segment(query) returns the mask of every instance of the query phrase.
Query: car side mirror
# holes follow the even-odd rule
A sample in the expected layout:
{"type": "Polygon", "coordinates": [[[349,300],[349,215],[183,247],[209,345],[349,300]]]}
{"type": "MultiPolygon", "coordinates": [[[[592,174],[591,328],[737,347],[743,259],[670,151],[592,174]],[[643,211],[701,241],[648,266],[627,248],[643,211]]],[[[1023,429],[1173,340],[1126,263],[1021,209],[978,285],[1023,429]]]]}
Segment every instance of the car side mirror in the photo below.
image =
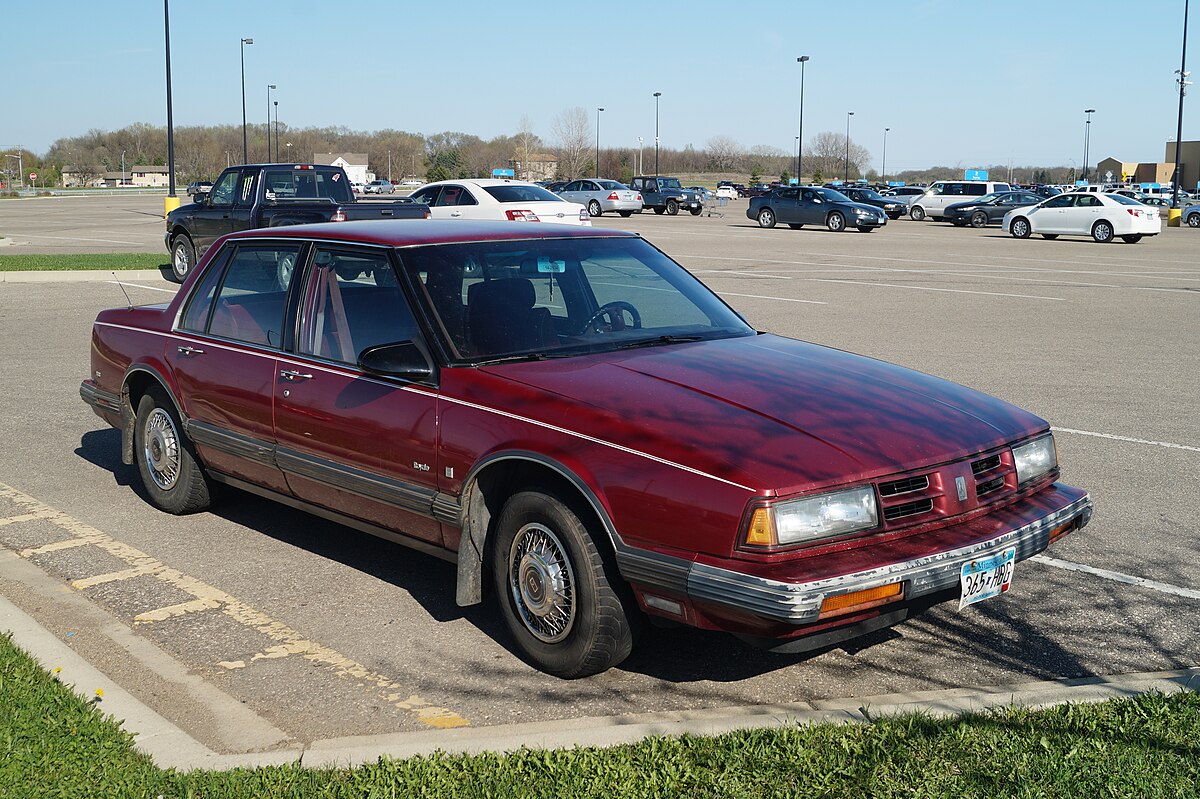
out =
{"type": "Polygon", "coordinates": [[[427,357],[413,341],[406,341],[395,343],[379,345],[366,348],[359,355],[358,364],[363,370],[375,374],[396,377],[414,381],[427,381],[433,377],[433,368],[427,357]]]}
{"type": "Polygon", "coordinates": [[[193,197],[193,202],[199,204],[205,204],[208,197],[208,193],[202,191],[194,194],[193,197]]]}

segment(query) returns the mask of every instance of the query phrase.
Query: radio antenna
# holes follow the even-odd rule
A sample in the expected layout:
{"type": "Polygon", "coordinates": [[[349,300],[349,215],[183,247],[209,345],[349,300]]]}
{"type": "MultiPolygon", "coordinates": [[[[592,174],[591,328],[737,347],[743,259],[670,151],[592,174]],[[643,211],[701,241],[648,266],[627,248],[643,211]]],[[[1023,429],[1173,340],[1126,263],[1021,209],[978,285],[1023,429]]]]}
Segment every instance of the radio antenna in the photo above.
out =
{"type": "Polygon", "coordinates": [[[115,282],[121,290],[127,301],[128,308],[132,309],[133,305],[132,301],[124,287],[123,283],[119,280],[115,271],[110,274],[112,274],[115,282]]]}

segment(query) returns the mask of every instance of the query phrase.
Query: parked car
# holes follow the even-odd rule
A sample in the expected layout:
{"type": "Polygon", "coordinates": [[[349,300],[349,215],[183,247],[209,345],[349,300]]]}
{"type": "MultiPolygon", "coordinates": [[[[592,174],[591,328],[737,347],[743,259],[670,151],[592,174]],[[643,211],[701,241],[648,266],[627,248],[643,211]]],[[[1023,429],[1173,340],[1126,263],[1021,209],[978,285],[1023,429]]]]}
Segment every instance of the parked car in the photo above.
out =
{"type": "Polygon", "coordinates": [[[1031,192],[999,192],[988,194],[971,201],[952,204],[943,209],[942,220],[958,226],[965,226],[969,224],[973,227],[980,228],[1000,223],[1006,213],[1016,207],[1034,205],[1040,202],[1044,199],[1031,192]]]}
{"type": "Polygon", "coordinates": [[[844,231],[849,226],[855,227],[861,232],[870,232],[879,227],[886,225],[888,218],[883,209],[851,201],[848,197],[835,190],[819,187],[791,187],[780,189],[758,197],[752,197],[746,213],[748,218],[757,221],[760,227],[772,229],[779,221],[794,229],[802,228],[805,224],[822,225],[835,232],[844,231]]]}
{"type": "Polygon", "coordinates": [[[641,213],[643,206],[641,195],[627,186],[617,181],[606,179],[581,179],[568,183],[554,192],[564,199],[587,207],[590,217],[600,217],[605,211],[618,213],[623,217],[628,217],[635,213],[641,213]]]}
{"type": "Polygon", "coordinates": [[[400,188],[418,188],[424,184],[423,181],[413,178],[412,178],[402,180],[399,184],[400,188]]]}
{"type": "Polygon", "coordinates": [[[890,219],[894,220],[908,213],[908,204],[894,198],[890,199],[881,195],[874,189],[854,187],[847,187],[839,190],[843,195],[855,202],[874,206],[883,210],[890,219]]]}
{"type": "Polygon", "coordinates": [[[590,217],[585,207],[577,203],[569,202],[556,194],[532,183],[505,179],[443,180],[427,184],[410,195],[411,199],[428,205],[433,219],[502,220],[528,222],[543,222],[590,226],[590,217]]]}
{"type": "Polygon", "coordinates": [[[395,186],[389,180],[383,179],[378,179],[372,181],[366,185],[363,191],[368,194],[393,194],[395,191],[395,186]]]}
{"type": "MultiPolygon", "coordinates": [[[[1142,204],[1162,208],[1170,208],[1171,204],[1170,199],[1160,197],[1150,196],[1139,194],[1133,198],[1137,200],[1142,204]]],[[[1160,216],[1166,212],[1160,211],[1160,216]]],[[[1198,223],[1200,223],[1200,219],[1197,219],[1198,223]]]]}
{"type": "Polygon", "coordinates": [[[700,186],[689,186],[686,190],[694,193],[699,196],[702,201],[710,199],[714,196],[713,190],[700,186]]]}
{"type": "Polygon", "coordinates": [[[629,656],[642,617],[727,632],[774,651],[806,652],[876,631],[940,601],[987,602],[1021,579],[1014,566],[1088,523],[1093,507],[1087,491],[1063,485],[1048,422],[1005,402],[934,377],[850,353],[757,331],[681,266],[636,234],[573,226],[436,221],[298,226],[241,232],[225,238],[167,304],[102,311],[92,329],[90,366],[79,394],[105,422],[122,432],[113,455],[136,467],[146,501],[169,514],[201,512],[213,505],[217,484],[241,488],[454,562],[457,604],[493,603],[518,651],[539,669],[566,678],[603,672],[629,656]],[[288,257],[300,259],[290,271],[276,267],[288,257]]]}
{"type": "Polygon", "coordinates": [[[420,219],[429,218],[430,209],[407,198],[389,202],[358,203],[348,187],[350,182],[344,170],[337,166],[302,164],[261,164],[230,167],[223,171],[209,193],[195,194],[193,203],[180,206],[167,214],[164,243],[171,256],[172,277],[181,282],[187,276],[200,256],[221,236],[240,230],[319,222],[340,222],[368,218],[420,219]]]}
{"type": "Polygon", "coordinates": [[[1121,195],[1087,192],[1073,192],[1059,195],[1045,200],[1037,205],[1013,209],[1003,217],[1003,229],[1015,238],[1028,238],[1033,232],[1053,240],[1060,235],[1075,235],[1090,236],[1099,243],[1107,243],[1118,237],[1128,243],[1136,243],[1144,237],[1157,235],[1161,230],[1161,221],[1158,210],[1121,195]]]}
{"type": "Polygon", "coordinates": [[[909,215],[912,220],[920,222],[927,218],[940,219],[946,206],[956,203],[966,201],[992,193],[1010,191],[1009,183],[989,181],[971,181],[967,180],[949,181],[942,180],[933,182],[921,195],[914,198],[909,205],[909,215]]]}
{"type": "MultiPolygon", "coordinates": [[[[1180,217],[1185,221],[1188,226],[1195,227],[1200,227],[1200,204],[1193,204],[1185,207],[1180,217]]],[[[1163,202],[1169,206],[1169,202],[1163,202]]]]}
{"type": "Polygon", "coordinates": [[[213,185],[212,181],[202,180],[200,181],[194,181],[190,183],[185,191],[186,195],[191,196],[198,194],[206,194],[211,192],[213,185]]]}
{"type": "Polygon", "coordinates": [[[926,191],[925,187],[917,186],[901,186],[897,187],[890,187],[887,191],[881,192],[884,197],[898,197],[904,199],[907,204],[909,198],[922,195],[926,191]]]}
{"type": "Polygon", "coordinates": [[[354,194],[366,194],[366,184],[361,182],[350,182],[351,189],[354,194]]]}
{"type": "Polygon", "coordinates": [[[695,216],[703,212],[703,199],[693,192],[683,188],[678,178],[661,176],[636,176],[632,179],[630,187],[642,195],[644,208],[650,208],[657,214],[676,215],[680,209],[686,210],[695,216]]]}
{"type": "Polygon", "coordinates": [[[719,185],[716,190],[716,198],[735,199],[739,197],[739,193],[736,187],[733,184],[719,185]]]}

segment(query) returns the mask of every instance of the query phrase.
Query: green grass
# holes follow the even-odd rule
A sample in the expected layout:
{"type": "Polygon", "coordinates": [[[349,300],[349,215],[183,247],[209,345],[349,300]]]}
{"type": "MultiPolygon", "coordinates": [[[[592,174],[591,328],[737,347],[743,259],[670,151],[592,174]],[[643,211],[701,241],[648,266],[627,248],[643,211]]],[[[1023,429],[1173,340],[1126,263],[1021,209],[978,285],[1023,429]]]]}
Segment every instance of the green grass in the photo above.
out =
{"type": "Polygon", "coordinates": [[[1200,783],[1200,693],[1151,694],[1094,705],[1068,705],[1042,711],[1012,709],[952,719],[934,719],[920,715],[880,720],[871,725],[826,725],[736,733],[715,737],[658,738],[610,749],[524,750],[508,755],[414,757],[406,760],[385,759],[354,769],[309,769],[293,765],[215,772],[161,770],[132,749],[132,737],[119,729],[97,703],[78,698],[0,635],[0,797],[417,797],[737,797],[942,797],[990,799],[997,797],[1195,797],[1200,783]]]}
{"type": "Polygon", "coordinates": [[[167,254],[134,253],[96,254],[92,254],[0,255],[0,271],[49,271],[72,270],[125,270],[165,268],[169,266],[167,254]]]}

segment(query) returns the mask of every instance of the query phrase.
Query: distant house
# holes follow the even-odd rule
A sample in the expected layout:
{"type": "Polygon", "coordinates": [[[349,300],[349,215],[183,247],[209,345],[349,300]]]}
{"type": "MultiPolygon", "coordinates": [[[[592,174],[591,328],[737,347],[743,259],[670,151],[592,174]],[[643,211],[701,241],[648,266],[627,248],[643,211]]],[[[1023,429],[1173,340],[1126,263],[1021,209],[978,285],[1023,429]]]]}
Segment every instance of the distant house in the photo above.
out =
{"type": "Polygon", "coordinates": [[[169,170],[167,166],[151,165],[128,165],[125,171],[88,172],[68,167],[62,171],[62,186],[67,187],[86,185],[97,187],[116,187],[120,185],[139,187],[167,187],[169,183],[169,170]]]}
{"type": "Polygon", "coordinates": [[[555,178],[558,166],[558,161],[556,156],[549,154],[530,154],[525,161],[513,161],[514,167],[517,179],[528,181],[549,181],[555,178]]]}
{"type": "Polygon", "coordinates": [[[375,179],[375,174],[368,171],[368,153],[314,153],[312,163],[324,165],[340,166],[344,169],[352,183],[368,183],[375,179]]]}

